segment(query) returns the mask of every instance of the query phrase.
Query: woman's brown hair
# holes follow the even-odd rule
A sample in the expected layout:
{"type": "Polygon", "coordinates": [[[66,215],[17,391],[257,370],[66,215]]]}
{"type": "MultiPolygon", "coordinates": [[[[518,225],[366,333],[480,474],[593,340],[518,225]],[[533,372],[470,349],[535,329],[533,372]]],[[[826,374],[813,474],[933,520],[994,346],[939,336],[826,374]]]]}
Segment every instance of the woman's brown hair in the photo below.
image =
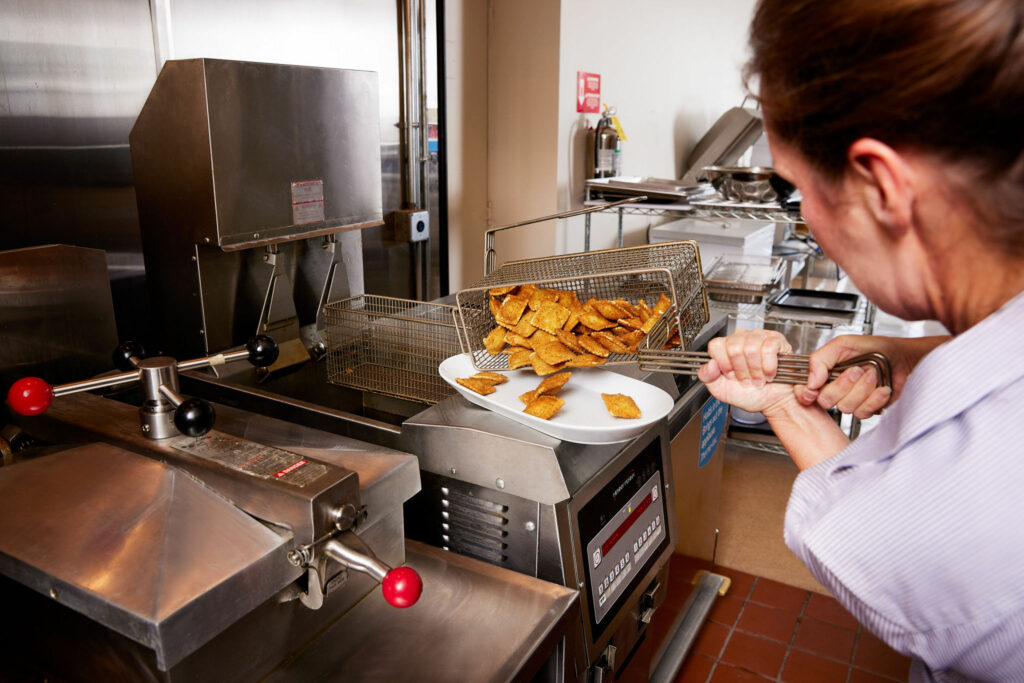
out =
{"type": "MultiPolygon", "coordinates": [[[[941,160],[959,164],[968,170],[985,195],[986,208],[996,211],[988,221],[1017,226],[1024,220],[1024,4],[1021,0],[759,0],[751,28],[752,57],[746,68],[746,80],[759,79],[758,94],[769,128],[830,178],[840,177],[846,169],[849,144],[862,137],[874,137],[896,148],[909,148],[934,154],[941,160]]],[[[1015,227],[1010,242],[1024,241],[1015,227]]]]}

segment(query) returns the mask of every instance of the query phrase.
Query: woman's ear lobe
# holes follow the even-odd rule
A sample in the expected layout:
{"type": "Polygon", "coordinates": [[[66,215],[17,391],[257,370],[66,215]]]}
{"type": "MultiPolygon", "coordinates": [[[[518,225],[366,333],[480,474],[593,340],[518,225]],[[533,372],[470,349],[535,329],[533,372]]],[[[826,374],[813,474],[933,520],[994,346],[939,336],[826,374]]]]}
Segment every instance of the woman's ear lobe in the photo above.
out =
{"type": "Polygon", "coordinates": [[[910,228],[913,216],[914,196],[913,170],[904,157],[887,145],[873,138],[862,138],[852,143],[848,151],[849,179],[863,198],[867,209],[877,222],[894,236],[898,236],[910,228]]]}

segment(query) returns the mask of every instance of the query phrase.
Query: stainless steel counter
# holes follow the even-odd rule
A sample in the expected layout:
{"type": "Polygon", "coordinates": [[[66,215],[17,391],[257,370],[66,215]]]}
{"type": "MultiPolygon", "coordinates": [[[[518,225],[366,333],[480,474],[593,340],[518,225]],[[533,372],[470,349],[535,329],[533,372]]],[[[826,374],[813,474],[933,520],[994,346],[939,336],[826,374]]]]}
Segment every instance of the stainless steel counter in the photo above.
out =
{"type": "Polygon", "coordinates": [[[576,591],[416,542],[406,540],[406,563],[422,575],[425,588],[419,603],[404,611],[386,609],[380,594],[371,594],[291,661],[268,676],[268,683],[299,681],[454,681],[494,681],[529,680],[540,670],[553,673],[571,659],[559,653],[559,642],[579,635],[579,599],[576,591]]]}

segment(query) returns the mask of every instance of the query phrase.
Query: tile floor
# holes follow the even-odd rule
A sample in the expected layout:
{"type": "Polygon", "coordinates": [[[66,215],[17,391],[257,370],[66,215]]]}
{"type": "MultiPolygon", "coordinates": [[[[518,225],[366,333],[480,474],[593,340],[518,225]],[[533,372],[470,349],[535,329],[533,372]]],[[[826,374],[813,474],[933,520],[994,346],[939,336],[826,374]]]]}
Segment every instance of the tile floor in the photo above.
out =
{"type": "Polygon", "coordinates": [[[717,599],[676,679],[677,683],[709,683],[783,681],[789,683],[878,683],[907,680],[910,661],[861,628],[851,615],[832,598],[821,594],[674,554],[670,567],[669,591],[664,605],[656,612],[644,641],[619,673],[617,682],[636,683],[647,680],[652,656],[667,636],[687,598],[693,573],[703,568],[728,576],[732,581],[729,593],[717,599]]]}

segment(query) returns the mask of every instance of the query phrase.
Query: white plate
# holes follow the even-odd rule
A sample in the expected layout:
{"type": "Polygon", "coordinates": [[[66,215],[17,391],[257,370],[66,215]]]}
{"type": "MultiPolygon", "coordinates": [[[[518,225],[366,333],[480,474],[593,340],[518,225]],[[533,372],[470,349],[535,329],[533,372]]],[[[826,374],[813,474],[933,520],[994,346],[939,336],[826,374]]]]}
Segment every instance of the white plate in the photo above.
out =
{"type": "Polygon", "coordinates": [[[460,354],[444,360],[439,367],[440,376],[470,402],[493,411],[558,439],[585,444],[604,444],[626,441],[641,434],[652,424],[665,417],[674,405],[670,394],[654,386],[618,373],[598,368],[571,369],[572,377],[557,395],[566,403],[549,421],[522,412],[525,405],[518,399],[519,395],[537,388],[542,379],[529,369],[500,372],[509,378],[508,382],[496,386],[495,392],[485,396],[469,390],[456,382],[456,378],[467,378],[479,372],[467,354],[460,354]],[[642,413],[642,417],[635,419],[616,418],[607,412],[601,393],[620,393],[632,397],[642,413]]]}

